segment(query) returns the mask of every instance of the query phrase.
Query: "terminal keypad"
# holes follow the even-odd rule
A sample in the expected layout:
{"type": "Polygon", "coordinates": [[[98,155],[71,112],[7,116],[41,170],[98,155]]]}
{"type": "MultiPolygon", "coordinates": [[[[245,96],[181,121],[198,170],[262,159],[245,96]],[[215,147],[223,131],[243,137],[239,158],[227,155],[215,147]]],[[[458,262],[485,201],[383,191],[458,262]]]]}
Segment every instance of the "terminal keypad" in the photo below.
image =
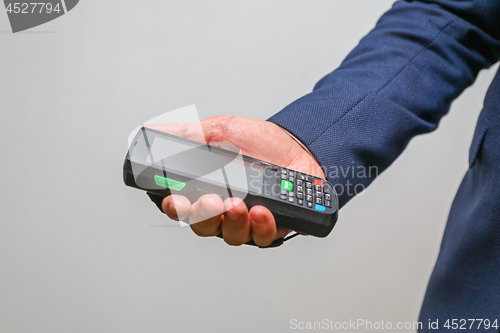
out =
{"type": "Polygon", "coordinates": [[[324,211],[328,208],[332,208],[332,191],[331,187],[320,179],[291,170],[283,169],[277,170],[277,176],[280,180],[281,188],[281,192],[279,196],[281,200],[311,209],[319,211],[324,211]]]}

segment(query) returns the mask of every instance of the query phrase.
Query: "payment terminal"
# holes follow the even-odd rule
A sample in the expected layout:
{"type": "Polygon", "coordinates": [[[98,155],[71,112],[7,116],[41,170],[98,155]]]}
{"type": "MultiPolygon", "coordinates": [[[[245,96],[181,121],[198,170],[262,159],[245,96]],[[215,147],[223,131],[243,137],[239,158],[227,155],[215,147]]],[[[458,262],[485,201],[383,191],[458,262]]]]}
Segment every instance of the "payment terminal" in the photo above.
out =
{"type": "Polygon", "coordinates": [[[249,209],[256,205],[266,206],[273,214],[277,225],[307,235],[326,237],[335,225],[338,215],[338,200],[334,187],[326,180],[293,170],[285,168],[231,151],[212,146],[144,127],[139,130],[132,142],[125,160],[123,171],[124,181],[126,185],[163,197],[173,194],[185,196],[193,203],[205,194],[212,193],[218,194],[224,200],[230,197],[238,197],[244,200],[249,209]]]}

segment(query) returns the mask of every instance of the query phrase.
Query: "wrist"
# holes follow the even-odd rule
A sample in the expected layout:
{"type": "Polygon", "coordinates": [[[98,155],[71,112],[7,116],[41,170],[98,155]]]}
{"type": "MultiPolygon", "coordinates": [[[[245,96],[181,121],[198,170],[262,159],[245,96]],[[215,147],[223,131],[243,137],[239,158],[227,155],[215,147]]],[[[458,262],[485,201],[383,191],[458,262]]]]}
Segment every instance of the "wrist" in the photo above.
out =
{"type": "Polygon", "coordinates": [[[286,133],[303,148],[318,164],[319,166],[319,163],[315,157],[307,147],[307,146],[291,133],[289,131],[282,127],[278,125],[276,126],[278,126],[286,133]]]}

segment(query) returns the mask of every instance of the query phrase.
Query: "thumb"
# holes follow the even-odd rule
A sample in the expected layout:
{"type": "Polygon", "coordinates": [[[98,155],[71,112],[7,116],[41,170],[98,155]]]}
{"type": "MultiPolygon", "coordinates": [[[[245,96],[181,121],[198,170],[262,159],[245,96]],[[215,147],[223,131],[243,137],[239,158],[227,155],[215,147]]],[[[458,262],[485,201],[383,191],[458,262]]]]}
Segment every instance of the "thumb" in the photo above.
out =
{"type": "Polygon", "coordinates": [[[162,123],[158,124],[146,125],[145,127],[177,136],[202,143],[206,143],[206,136],[203,129],[201,122],[197,122],[195,123],[162,123]]]}
{"type": "Polygon", "coordinates": [[[199,122],[187,123],[163,123],[151,125],[147,125],[146,127],[195,141],[205,143],[216,141],[225,141],[220,139],[224,132],[226,116],[217,116],[199,122]]]}

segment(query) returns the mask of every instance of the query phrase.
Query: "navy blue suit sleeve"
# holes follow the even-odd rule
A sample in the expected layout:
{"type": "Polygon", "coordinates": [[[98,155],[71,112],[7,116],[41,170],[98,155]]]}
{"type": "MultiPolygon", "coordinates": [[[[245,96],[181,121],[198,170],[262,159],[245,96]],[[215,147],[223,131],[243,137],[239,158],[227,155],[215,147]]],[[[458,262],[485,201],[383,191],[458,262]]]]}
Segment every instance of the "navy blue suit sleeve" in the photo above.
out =
{"type": "Polygon", "coordinates": [[[306,145],[322,166],[329,181],[336,185],[341,207],[372,182],[376,176],[390,165],[405,148],[412,137],[434,130],[443,116],[448,112],[451,103],[462,91],[473,83],[479,71],[490,66],[500,58],[500,0],[453,1],[442,0],[438,1],[398,1],[388,12],[383,15],[375,27],[346,58],[339,68],[319,81],[314,88],[313,92],[297,100],[269,119],[290,132],[306,145]]]}

